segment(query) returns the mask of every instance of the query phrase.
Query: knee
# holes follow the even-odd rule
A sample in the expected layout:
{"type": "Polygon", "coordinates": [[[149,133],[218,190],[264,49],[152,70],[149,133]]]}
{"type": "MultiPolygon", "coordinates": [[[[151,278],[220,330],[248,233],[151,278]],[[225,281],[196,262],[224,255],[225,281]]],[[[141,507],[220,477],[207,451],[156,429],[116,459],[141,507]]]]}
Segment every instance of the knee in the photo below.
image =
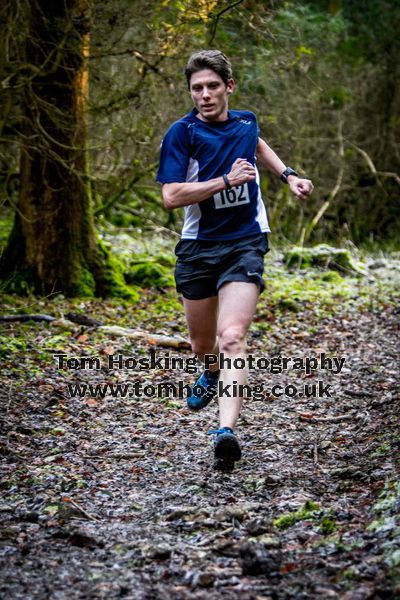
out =
{"type": "Polygon", "coordinates": [[[218,336],[219,342],[219,348],[221,352],[230,353],[241,353],[245,351],[246,347],[246,331],[243,327],[237,326],[228,326],[220,331],[218,336]]]}

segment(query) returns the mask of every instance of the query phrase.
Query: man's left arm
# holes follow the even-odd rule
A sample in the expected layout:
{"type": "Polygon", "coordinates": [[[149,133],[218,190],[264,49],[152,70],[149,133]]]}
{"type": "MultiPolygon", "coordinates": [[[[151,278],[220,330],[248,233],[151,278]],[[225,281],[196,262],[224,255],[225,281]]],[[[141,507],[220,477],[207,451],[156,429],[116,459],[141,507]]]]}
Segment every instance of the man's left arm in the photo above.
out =
{"type": "MultiPolygon", "coordinates": [[[[280,177],[285,171],[287,167],[273,150],[268,145],[265,141],[259,138],[256,150],[257,164],[266,169],[274,173],[280,177]]],[[[307,197],[313,190],[313,185],[311,180],[299,177],[296,175],[291,174],[287,176],[287,181],[291,191],[297,198],[302,199],[307,197]]]]}

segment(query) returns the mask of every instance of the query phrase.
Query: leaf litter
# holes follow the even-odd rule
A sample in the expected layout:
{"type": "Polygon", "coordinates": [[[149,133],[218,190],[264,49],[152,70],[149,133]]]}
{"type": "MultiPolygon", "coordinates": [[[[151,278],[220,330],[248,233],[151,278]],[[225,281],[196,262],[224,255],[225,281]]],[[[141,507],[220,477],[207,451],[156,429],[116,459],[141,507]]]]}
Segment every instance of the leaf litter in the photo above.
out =
{"type": "MultiPolygon", "coordinates": [[[[150,352],[147,343],[106,335],[83,321],[77,332],[61,331],[48,323],[3,323],[1,408],[1,485],[0,594],[2,598],[110,598],[159,599],[236,598],[242,600],[329,598],[351,599],[394,598],[400,594],[400,536],[398,340],[398,311],[395,292],[378,285],[344,282],[345,296],[313,276],[325,294],[296,288],[299,272],[293,275],[293,293],[279,296],[279,275],[272,273],[269,287],[275,298],[261,297],[257,317],[249,335],[249,351],[256,356],[308,356],[322,354],[347,358],[342,371],[311,374],[290,370],[277,374],[251,369],[248,382],[284,386],[315,382],[316,375],[332,386],[331,397],[266,396],[261,399],[246,399],[237,429],[243,446],[243,458],[231,475],[212,470],[212,442],[205,433],[218,422],[215,402],[196,415],[188,411],[182,398],[68,397],[67,383],[124,383],[134,380],[153,385],[179,378],[191,385],[195,374],[161,369],[138,371],[99,369],[58,369],[52,355],[58,351],[72,357],[145,356],[150,352]]],[[[186,335],[181,306],[172,290],[164,294],[144,289],[138,306],[118,301],[81,301],[72,303],[60,298],[38,300],[34,310],[58,316],[72,310],[111,325],[140,326],[151,333],[186,335]]],[[[176,350],[180,356],[191,357],[189,350],[176,350]]],[[[5,297],[1,310],[5,313],[10,310],[5,297]]],[[[16,302],[16,311],[25,309],[22,300],[16,302]]]]}

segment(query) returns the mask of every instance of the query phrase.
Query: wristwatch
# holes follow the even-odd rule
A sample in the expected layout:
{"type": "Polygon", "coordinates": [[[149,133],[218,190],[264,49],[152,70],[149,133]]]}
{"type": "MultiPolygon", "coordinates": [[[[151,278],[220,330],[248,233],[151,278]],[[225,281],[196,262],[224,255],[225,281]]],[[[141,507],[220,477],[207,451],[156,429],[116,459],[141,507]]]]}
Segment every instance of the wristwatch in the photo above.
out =
{"type": "Polygon", "coordinates": [[[227,190],[231,189],[232,186],[231,185],[228,178],[227,174],[223,174],[222,176],[227,190]]]}
{"type": "Polygon", "coordinates": [[[287,167],[283,172],[280,177],[281,181],[286,184],[288,183],[288,176],[293,175],[298,176],[298,174],[295,170],[290,167],[287,167]]]}

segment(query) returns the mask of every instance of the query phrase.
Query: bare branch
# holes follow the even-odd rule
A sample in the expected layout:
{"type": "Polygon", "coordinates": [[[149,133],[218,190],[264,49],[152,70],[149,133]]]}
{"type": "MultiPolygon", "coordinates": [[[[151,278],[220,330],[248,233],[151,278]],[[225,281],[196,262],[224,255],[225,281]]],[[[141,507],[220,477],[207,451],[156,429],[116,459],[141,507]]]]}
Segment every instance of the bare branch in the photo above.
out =
{"type": "Polygon", "coordinates": [[[237,0],[237,1],[220,11],[215,17],[213,27],[210,38],[208,42],[210,44],[213,42],[216,32],[219,20],[223,14],[243,2],[243,0],[237,0]]]}
{"type": "Polygon", "coordinates": [[[347,141],[347,143],[363,156],[369,168],[373,175],[377,177],[386,177],[393,178],[400,186],[400,175],[394,172],[381,171],[377,171],[376,167],[371,158],[366,151],[359,147],[355,144],[351,142],[347,141]]]}
{"type": "Polygon", "coordinates": [[[344,173],[344,151],[343,128],[343,121],[339,116],[338,127],[339,159],[340,161],[336,182],[327,199],[319,209],[309,224],[302,229],[299,245],[302,247],[304,243],[318,223],[330,205],[341,189],[344,173]]]}

